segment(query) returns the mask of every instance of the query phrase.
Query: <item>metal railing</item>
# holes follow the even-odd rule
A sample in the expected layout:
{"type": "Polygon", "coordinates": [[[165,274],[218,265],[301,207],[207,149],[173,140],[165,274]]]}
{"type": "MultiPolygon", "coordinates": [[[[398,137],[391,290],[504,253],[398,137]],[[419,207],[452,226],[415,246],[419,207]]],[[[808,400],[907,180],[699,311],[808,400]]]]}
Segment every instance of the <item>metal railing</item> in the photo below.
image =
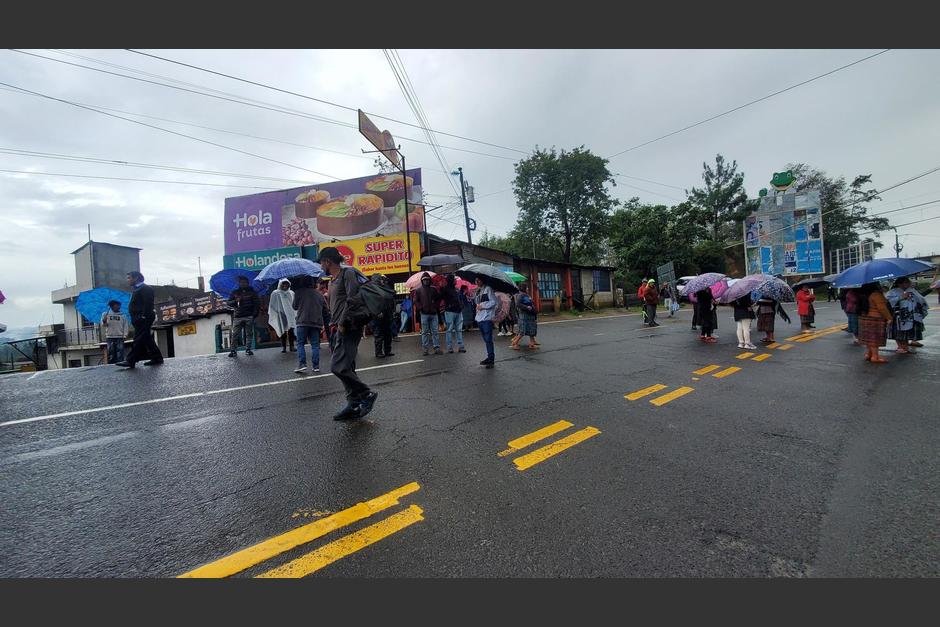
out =
{"type": "Polygon", "coordinates": [[[60,348],[79,346],[97,345],[104,341],[100,329],[99,324],[87,327],[58,330],[56,333],[57,341],[60,348]]]}

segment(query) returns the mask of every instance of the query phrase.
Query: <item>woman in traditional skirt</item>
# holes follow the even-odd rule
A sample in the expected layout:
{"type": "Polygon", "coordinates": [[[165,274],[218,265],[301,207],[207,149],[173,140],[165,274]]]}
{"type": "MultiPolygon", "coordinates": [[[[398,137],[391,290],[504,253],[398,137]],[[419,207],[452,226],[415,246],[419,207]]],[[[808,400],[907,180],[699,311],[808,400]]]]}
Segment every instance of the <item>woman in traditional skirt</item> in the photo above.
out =
{"type": "Polygon", "coordinates": [[[801,321],[801,330],[808,333],[810,328],[813,328],[814,316],[814,311],[813,302],[815,299],[815,295],[806,284],[796,293],[796,298],[798,305],[798,311],[801,321]]]}
{"type": "Polygon", "coordinates": [[[521,350],[520,341],[526,336],[530,337],[528,346],[529,350],[535,350],[541,345],[536,341],[537,329],[537,314],[534,302],[528,294],[527,285],[524,283],[519,285],[519,292],[514,297],[518,313],[518,334],[511,340],[511,348],[515,350],[521,350]]]}
{"type": "Polygon", "coordinates": [[[925,298],[913,286],[910,291],[915,303],[914,316],[914,340],[910,342],[910,346],[917,347],[923,347],[922,343],[924,327],[924,318],[928,315],[929,307],[925,298]]]}
{"type": "Polygon", "coordinates": [[[764,344],[774,343],[775,318],[778,314],[789,324],[791,321],[788,315],[781,305],[775,300],[768,298],[763,298],[758,301],[757,320],[757,331],[765,333],[765,337],[760,340],[764,344]]]}
{"type": "Polygon", "coordinates": [[[859,291],[858,311],[859,319],[859,340],[866,348],[865,360],[875,363],[884,363],[888,361],[878,355],[879,347],[886,346],[887,326],[892,322],[892,316],[880,284],[876,283],[871,283],[863,286],[859,291]]]}

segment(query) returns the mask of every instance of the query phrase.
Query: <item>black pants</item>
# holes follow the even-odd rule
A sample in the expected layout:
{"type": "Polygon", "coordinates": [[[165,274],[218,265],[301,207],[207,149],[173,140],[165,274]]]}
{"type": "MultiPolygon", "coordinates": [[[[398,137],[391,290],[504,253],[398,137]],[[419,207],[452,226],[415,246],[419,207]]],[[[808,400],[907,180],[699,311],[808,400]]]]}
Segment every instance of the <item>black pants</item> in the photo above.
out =
{"type": "Polygon", "coordinates": [[[355,403],[363,399],[370,391],[367,385],[361,381],[355,371],[356,367],[355,362],[359,345],[362,338],[362,331],[358,329],[354,330],[346,330],[345,334],[337,331],[332,334],[331,372],[341,381],[345,389],[348,402],[355,403]]]}
{"type": "Polygon", "coordinates": [[[132,347],[126,358],[127,363],[133,364],[146,358],[155,361],[163,361],[162,353],[154,340],[151,332],[151,328],[154,321],[153,319],[139,319],[133,323],[134,329],[134,339],[132,347]]]}
{"type": "Polygon", "coordinates": [[[651,326],[655,323],[657,309],[656,305],[645,304],[647,324],[651,326]]]}
{"type": "MultiPolygon", "coordinates": [[[[286,333],[282,334],[281,339],[282,349],[287,350],[288,344],[288,340],[290,345],[290,350],[294,351],[295,340],[295,336],[294,331],[291,327],[286,333]]],[[[315,341],[319,342],[319,337],[317,337],[315,341]]]]}
{"type": "Polygon", "coordinates": [[[374,320],[370,323],[374,339],[375,355],[381,356],[392,352],[392,320],[388,318],[374,320]]]}

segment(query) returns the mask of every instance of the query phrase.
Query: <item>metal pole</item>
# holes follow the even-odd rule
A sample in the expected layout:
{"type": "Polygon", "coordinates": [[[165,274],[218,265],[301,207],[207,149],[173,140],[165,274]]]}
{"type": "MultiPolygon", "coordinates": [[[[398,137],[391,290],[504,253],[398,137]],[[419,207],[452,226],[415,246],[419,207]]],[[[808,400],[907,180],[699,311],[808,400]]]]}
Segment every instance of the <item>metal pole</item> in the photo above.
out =
{"type": "Polygon", "coordinates": [[[405,156],[399,151],[398,153],[401,158],[401,171],[404,194],[405,209],[406,243],[408,258],[408,271],[409,277],[412,273],[412,255],[410,235],[409,206],[407,194],[408,194],[406,172],[406,165],[405,156]]]}
{"type": "Polygon", "coordinates": [[[458,167],[458,171],[460,179],[462,201],[465,217],[465,221],[467,232],[467,238],[468,244],[472,244],[470,227],[469,223],[468,208],[466,197],[466,193],[463,175],[462,171],[462,167],[458,167]]]}

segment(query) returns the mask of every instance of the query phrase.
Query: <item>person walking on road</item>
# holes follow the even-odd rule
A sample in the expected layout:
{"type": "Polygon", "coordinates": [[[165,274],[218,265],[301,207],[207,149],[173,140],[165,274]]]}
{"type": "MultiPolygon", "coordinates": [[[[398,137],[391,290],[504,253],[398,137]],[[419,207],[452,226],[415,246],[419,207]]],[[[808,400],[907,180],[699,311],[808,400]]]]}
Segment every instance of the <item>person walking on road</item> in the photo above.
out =
{"type": "Polygon", "coordinates": [[[120,302],[116,300],[112,300],[108,302],[109,310],[102,315],[101,325],[105,332],[105,338],[107,345],[107,362],[113,364],[124,360],[124,345],[128,330],[128,325],[127,318],[120,312],[120,302]]]}
{"type": "Polygon", "coordinates": [[[127,273],[127,282],[133,289],[128,309],[134,330],[134,339],[132,347],[125,360],[117,362],[117,366],[133,369],[138,361],[146,356],[148,360],[143,365],[158,365],[163,363],[163,356],[152,335],[151,328],[156,318],[154,307],[154,289],[144,283],[144,277],[138,270],[127,273]]]}
{"type": "Polygon", "coordinates": [[[438,326],[438,317],[440,298],[438,291],[432,285],[432,279],[430,274],[426,272],[421,277],[421,286],[415,292],[414,302],[417,313],[421,315],[421,342],[423,349],[423,355],[427,356],[433,345],[434,354],[441,354],[438,326]]]}
{"type": "Polygon", "coordinates": [[[510,299],[509,311],[505,318],[499,323],[498,327],[499,331],[498,336],[502,336],[515,337],[515,327],[517,322],[518,312],[515,299],[510,299]]]}
{"type": "Polygon", "coordinates": [[[670,319],[678,309],[678,302],[672,286],[667,280],[660,291],[660,296],[663,300],[669,314],[670,319]]]}
{"type": "Polygon", "coordinates": [[[255,327],[254,322],[260,311],[260,298],[257,293],[250,285],[248,277],[242,275],[239,279],[239,287],[232,292],[228,301],[228,306],[233,308],[232,346],[228,357],[236,357],[239,339],[243,337],[246,349],[245,353],[249,356],[253,355],[252,347],[255,339],[255,327]]]}
{"type": "Polygon", "coordinates": [[[359,304],[359,274],[351,267],[342,267],[343,257],[336,247],[324,247],[319,254],[319,262],[324,271],[332,276],[329,289],[329,299],[331,312],[332,340],[331,371],[342,383],[346,392],[347,406],[333,416],[335,420],[348,420],[361,418],[371,412],[377,396],[357,375],[355,362],[363,330],[350,318],[350,304],[359,304]]]}
{"type": "Polygon", "coordinates": [[[524,336],[529,336],[529,342],[528,346],[529,350],[535,350],[541,345],[536,341],[537,329],[537,314],[535,305],[527,291],[527,284],[523,283],[518,286],[520,291],[514,297],[519,315],[518,333],[513,339],[511,343],[511,348],[515,350],[521,350],[520,343],[524,336]]]}
{"type": "Polygon", "coordinates": [[[775,342],[774,333],[776,316],[778,315],[789,324],[791,321],[788,315],[780,303],[770,298],[762,298],[758,301],[757,320],[757,331],[765,333],[765,337],[760,341],[765,344],[770,344],[775,342]]]}
{"type": "Polygon", "coordinates": [[[808,333],[811,328],[815,328],[813,324],[815,320],[815,310],[813,304],[815,300],[815,295],[806,284],[796,294],[796,298],[798,305],[798,311],[801,321],[801,330],[808,333]]]}
{"type": "Polygon", "coordinates": [[[752,350],[758,348],[751,343],[750,330],[751,320],[755,317],[750,296],[743,296],[733,302],[733,315],[737,326],[738,348],[752,350]]]}
{"type": "Polygon", "coordinates": [[[460,298],[461,294],[456,287],[456,277],[453,273],[446,275],[446,284],[442,291],[444,305],[445,325],[445,342],[448,353],[454,353],[455,345],[459,353],[466,353],[463,339],[463,304],[460,298]]]}
{"type": "Polygon", "coordinates": [[[716,343],[717,341],[712,335],[714,327],[713,296],[710,289],[703,289],[695,294],[697,301],[696,306],[698,313],[698,319],[700,326],[700,340],[706,343],[716,343]]]}
{"type": "Polygon", "coordinates": [[[291,289],[291,282],[286,278],[279,281],[278,289],[271,294],[268,308],[269,314],[269,324],[280,338],[282,346],[282,353],[288,352],[289,343],[291,353],[295,351],[295,336],[296,318],[293,306],[295,294],[291,289]]]}
{"type": "Polygon", "coordinates": [[[295,279],[295,288],[291,308],[296,314],[296,333],[298,360],[299,364],[295,372],[300,374],[307,371],[307,363],[305,346],[309,341],[311,348],[311,367],[313,372],[320,372],[320,341],[321,331],[325,323],[325,318],[328,314],[326,301],[320,291],[316,288],[312,278],[306,276],[295,279]]]}
{"type": "Polygon", "coordinates": [[[487,368],[493,368],[495,361],[495,355],[493,341],[494,319],[498,304],[497,297],[491,286],[487,285],[478,276],[475,280],[477,288],[474,300],[476,307],[475,319],[480,330],[487,352],[487,357],[479,363],[487,368]]]}
{"type": "MultiPolygon", "coordinates": [[[[375,351],[375,358],[382,358],[395,356],[392,350],[392,345],[393,327],[397,327],[397,322],[394,315],[394,301],[392,301],[384,312],[369,323],[373,334],[375,351]]],[[[372,276],[372,281],[384,287],[390,287],[388,278],[382,274],[377,273],[372,276]]]]}
{"type": "Polygon", "coordinates": [[[859,299],[857,307],[859,318],[859,340],[866,348],[865,360],[875,363],[884,363],[888,361],[878,355],[879,348],[886,345],[887,333],[887,325],[891,324],[892,315],[882,290],[880,283],[870,283],[862,286],[858,291],[859,299]]]}
{"type": "Polygon", "coordinates": [[[650,279],[645,290],[643,295],[645,306],[644,312],[647,326],[652,327],[660,326],[656,321],[657,307],[659,303],[659,294],[656,288],[654,279],[650,279]]]}

